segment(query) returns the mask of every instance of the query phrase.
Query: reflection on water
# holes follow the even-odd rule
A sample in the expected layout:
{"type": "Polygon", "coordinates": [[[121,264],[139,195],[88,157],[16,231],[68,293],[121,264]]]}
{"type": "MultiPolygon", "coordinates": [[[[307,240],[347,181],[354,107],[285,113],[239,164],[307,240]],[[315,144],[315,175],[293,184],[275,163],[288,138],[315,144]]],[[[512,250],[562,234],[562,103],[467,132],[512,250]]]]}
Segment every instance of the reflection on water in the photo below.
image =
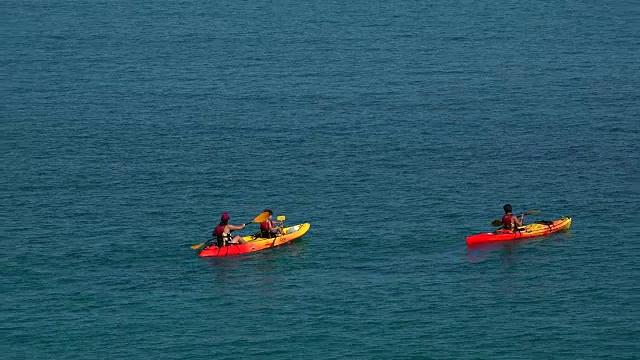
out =
{"type": "Polygon", "coordinates": [[[252,304],[261,299],[278,297],[287,287],[282,284],[292,284],[288,279],[297,268],[296,263],[303,262],[307,243],[301,239],[274,248],[243,255],[229,257],[204,259],[210,264],[207,282],[221,298],[218,300],[224,304],[231,305],[227,303],[229,299],[236,298],[250,289],[260,295],[255,299],[245,299],[245,304],[252,304]]]}
{"type": "Polygon", "coordinates": [[[272,292],[271,287],[276,286],[281,278],[285,275],[281,270],[281,265],[286,264],[290,269],[290,264],[298,258],[302,258],[307,247],[307,243],[303,239],[285,244],[274,248],[252,253],[229,257],[211,258],[202,258],[209,263],[211,269],[209,276],[213,276],[211,283],[223,294],[236,290],[239,283],[245,286],[258,286],[263,295],[268,296],[272,292]]]}
{"type": "Polygon", "coordinates": [[[472,263],[479,263],[492,258],[499,256],[502,263],[506,266],[511,266],[516,264],[516,259],[517,251],[522,245],[523,241],[511,241],[509,242],[501,242],[478,244],[467,247],[466,256],[467,254],[467,260],[472,263]]]}
{"type": "Polygon", "coordinates": [[[253,254],[247,254],[256,260],[263,260],[266,262],[271,263],[274,261],[286,261],[290,260],[289,257],[298,257],[303,255],[306,249],[307,244],[304,238],[298,240],[287,243],[273,248],[262,251],[257,252],[253,254]]]}

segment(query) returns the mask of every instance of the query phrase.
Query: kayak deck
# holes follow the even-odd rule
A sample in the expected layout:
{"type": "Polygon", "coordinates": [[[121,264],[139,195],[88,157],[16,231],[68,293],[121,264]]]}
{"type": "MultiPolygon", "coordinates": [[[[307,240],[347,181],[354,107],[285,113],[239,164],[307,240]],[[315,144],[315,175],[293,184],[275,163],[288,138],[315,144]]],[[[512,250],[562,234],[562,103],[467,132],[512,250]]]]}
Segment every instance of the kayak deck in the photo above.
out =
{"type": "Polygon", "coordinates": [[[303,236],[310,228],[310,223],[305,223],[289,227],[285,227],[283,230],[284,235],[281,235],[274,238],[261,238],[254,235],[244,236],[243,239],[247,242],[243,244],[230,244],[220,248],[214,244],[203,249],[199,254],[200,257],[219,257],[230,256],[254,252],[278,246],[295,240],[303,236]]]}
{"type": "Polygon", "coordinates": [[[547,235],[556,232],[566,230],[570,228],[572,219],[569,217],[562,217],[564,218],[549,222],[538,222],[530,224],[520,228],[516,231],[501,230],[497,230],[493,232],[476,234],[468,236],[466,239],[467,245],[482,243],[515,240],[541,236],[547,235]]]}

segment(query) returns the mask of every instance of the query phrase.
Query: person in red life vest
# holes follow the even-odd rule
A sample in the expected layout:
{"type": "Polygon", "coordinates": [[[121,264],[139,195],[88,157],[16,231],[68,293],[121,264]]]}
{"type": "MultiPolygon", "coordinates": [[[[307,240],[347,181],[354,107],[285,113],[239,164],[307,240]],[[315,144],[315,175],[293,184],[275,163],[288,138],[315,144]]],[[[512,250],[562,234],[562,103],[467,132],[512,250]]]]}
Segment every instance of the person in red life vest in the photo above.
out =
{"type": "Polygon", "coordinates": [[[280,226],[275,227],[274,224],[282,224],[282,222],[272,222],[273,212],[267,208],[264,212],[268,212],[269,216],[267,220],[261,223],[260,224],[260,238],[272,238],[278,236],[282,231],[282,227],[280,226]]]}
{"type": "Polygon", "coordinates": [[[220,247],[225,246],[229,244],[240,244],[245,243],[241,236],[232,237],[231,232],[236,230],[240,230],[244,228],[246,224],[238,225],[233,225],[229,224],[230,216],[226,212],[221,215],[221,219],[220,223],[216,226],[213,232],[213,236],[217,241],[217,246],[220,247]]]}
{"type": "Polygon", "coordinates": [[[505,230],[509,230],[512,231],[523,225],[524,218],[524,214],[522,214],[519,220],[517,216],[512,215],[512,208],[510,204],[505,204],[503,207],[505,214],[502,218],[503,225],[505,230]]]}

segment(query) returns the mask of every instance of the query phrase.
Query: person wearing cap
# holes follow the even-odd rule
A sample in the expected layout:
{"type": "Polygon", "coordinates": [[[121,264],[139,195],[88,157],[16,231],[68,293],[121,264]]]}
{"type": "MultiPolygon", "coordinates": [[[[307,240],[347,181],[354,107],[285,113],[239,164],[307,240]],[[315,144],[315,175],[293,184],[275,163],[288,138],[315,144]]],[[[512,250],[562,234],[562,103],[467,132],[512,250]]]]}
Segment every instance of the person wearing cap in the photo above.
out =
{"type": "Polygon", "coordinates": [[[218,247],[222,247],[231,244],[240,244],[245,243],[241,236],[232,237],[231,232],[236,230],[240,230],[244,228],[246,224],[239,225],[235,225],[229,224],[230,217],[228,213],[224,212],[221,216],[221,222],[216,226],[213,232],[213,237],[216,238],[218,247]]]}
{"type": "Polygon", "coordinates": [[[264,212],[268,212],[269,216],[267,220],[261,223],[260,224],[260,238],[273,238],[278,236],[282,231],[282,226],[274,227],[274,224],[282,224],[282,221],[278,222],[272,221],[273,213],[270,209],[265,209],[264,212]]]}
{"type": "Polygon", "coordinates": [[[522,214],[519,220],[517,216],[512,215],[512,208],[510,204],[505,204],[503,207],[505,214],[502,218],[503,226],[504,224],[504,230],[512,231],[523,225],[524,218],[524,214],[522,214]]]}

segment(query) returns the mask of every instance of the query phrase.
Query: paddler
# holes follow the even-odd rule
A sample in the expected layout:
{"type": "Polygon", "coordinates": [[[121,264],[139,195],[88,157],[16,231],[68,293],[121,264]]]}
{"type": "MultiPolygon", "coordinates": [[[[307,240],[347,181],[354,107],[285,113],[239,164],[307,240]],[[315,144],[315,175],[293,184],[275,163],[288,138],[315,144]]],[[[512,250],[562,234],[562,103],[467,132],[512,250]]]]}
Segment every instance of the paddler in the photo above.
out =
{"type": "Polygon", "coordinates": [[[503,207],[505,214],[502,218],[503,225],[505,230],[513,231],[515,229],[522,226],[524,218],[524,214],[521,215],[520,219],[516,216],[512,215],[512,206],[509,204],[505,204],[503,207]]]}
{"type": "Polygon", "coordinates": [[[265,209],[264,212],[268,212],[269,214],[268,218],[264,222],[260,223],[260,238],[273,238],[278,236],[282,231],[282,227],[280,226],[275,227],[274,224],[282,224],[282,221],[278,222],[272,221],[273,213],[270,209],[265,209]]]}
{"type": "Polygon", "coordinates": [[[229,244],[240,244],[245,243],[241,236],[232,237],[231,232],[236,230],[240,230],[244,228],[246,224],[238,225],[233,225],[229,224],[230,217],[228,213],[224,212],[221,216],[221,222],[216,226],[213,232],[213,236],[217,241],[217,246],[221,247],[225,246],[229,244]]]}

